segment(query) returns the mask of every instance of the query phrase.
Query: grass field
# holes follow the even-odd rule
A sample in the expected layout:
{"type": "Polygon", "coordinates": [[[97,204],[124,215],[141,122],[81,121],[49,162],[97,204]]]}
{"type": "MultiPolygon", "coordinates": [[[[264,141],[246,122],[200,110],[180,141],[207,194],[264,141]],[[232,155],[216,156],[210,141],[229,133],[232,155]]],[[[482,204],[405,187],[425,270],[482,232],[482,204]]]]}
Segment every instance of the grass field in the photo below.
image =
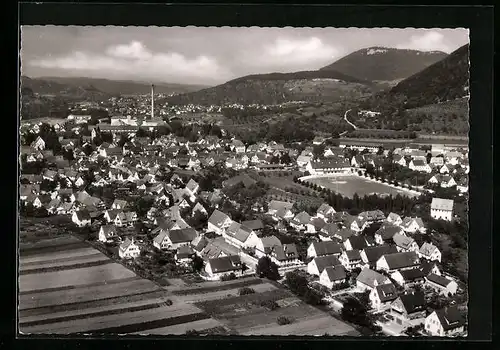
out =
{"type": "Polygon", "coordinates": [[[390,186],[356,176],[339,175],[339,176],[332,175],[330,176],[307,180],[308,182],[329,188],[333,191],[341,194],[344,196],[352,198],[355,193],[362,197],[365,195],[375,194],[384,194],[396,196],[398,194],[405,196],[412,197],[416,196],[414,193],[404,190],[394,188],[390,186]]]}

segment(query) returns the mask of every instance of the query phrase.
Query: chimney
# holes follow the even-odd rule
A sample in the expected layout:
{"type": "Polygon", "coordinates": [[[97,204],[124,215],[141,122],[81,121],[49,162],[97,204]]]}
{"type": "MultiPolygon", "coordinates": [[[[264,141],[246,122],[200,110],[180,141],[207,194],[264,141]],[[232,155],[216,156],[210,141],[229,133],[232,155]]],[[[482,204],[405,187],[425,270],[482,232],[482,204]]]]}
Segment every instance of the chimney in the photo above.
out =
{"type": "Polygon", "coordinates": [[[151,119],[154,119],[154,84],[152,84],[151,87],[151,119]]]}

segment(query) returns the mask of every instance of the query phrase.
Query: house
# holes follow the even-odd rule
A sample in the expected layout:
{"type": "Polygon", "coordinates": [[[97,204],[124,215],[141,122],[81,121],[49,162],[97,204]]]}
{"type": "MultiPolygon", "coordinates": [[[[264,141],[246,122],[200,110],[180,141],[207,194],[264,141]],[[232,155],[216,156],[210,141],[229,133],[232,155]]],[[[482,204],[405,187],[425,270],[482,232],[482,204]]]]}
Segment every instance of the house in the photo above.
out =
{"type": "Polygon", "coordinates": [[[468,177],[462,177],[459,181],[457,185],[457,191],[458,189],[461,193],[465,193],[468,192],[468,177]]]}
{"type": "Polygon", "coordinates": [[[364,230],[365,228],[369,226],[369,224],[366,218],[356,218],[350,223],[352,224],[348,227],[352,230],[359,233],[360,232],[364,230]]]}
{"type": "Polygon", "coordinates": [[[425,281],[425,276],[423,272],[420,267],[416,267],[406,270],[395,271],[391,274],[391,278],[399,285],[403,287],[409,286],[417,284],[423,284],[425,281]]]}
{"type": "Polygon", "coordinates": [[[236,153],[244,153],[245,151],[245,146],[242,141],[238,140],[233,140],[230,145],[231,151],[232,151],[236,153]]]}
{"type": "Polygon", "coordinates": [[[191,198],[195,197],[195,196],[199,190],[199,184],[195,181],[192,179],[190,179],[186,185],[185,190],[185,191],[191,198]]]}
{"type": "Polygon", "coordinates": [[[393,301],[397,299],[398,295],[397,291],[395,287],[391,282],[387,284],[383,284],[379,285],[372,289],[369,295],[370,305],[371,303],[372,308],[378,311],[383,310],[389,308],[393,301]]]}
{"type": "Polygon", "coordinates": [[[230,217],[224,213],[218,210],[214,210],[209,219],[208,220],[208,225],[207,232],[214,232],[218,234],[222,234],[224,231],[226,229],[231,225],[232,221],[230,217]]]}
{"type": "Polygon", "coordinates": [[[444,158],[442,157],[432,156],[429,162],[429,165],[432,167],[442,167],[444,164],[444,158]]]}
{"type": "Polygon", "coordinates": [[[198,201],[194,207],[193,206],[192,212],[192,216],[194,216],[197,212],[203,214],[205,216],[209,215],[208,214],[206,210],[203,205],[199,202],[198,201]]]}
{"type": "Polygon", "coordinates": [[[348,251],[343,251],[339,258],[339,260],[344,267],[349,271],[362,266],[362,262],[359,250],[350,250],[348,251]]]}
{"type": "Polygon", "coordinates": [[[323,203],[318,209],[316,215],[316,217],[326,220],[330,215],[335,213],[335,212],[334,208],[329,205],[325,203],[323,203]]]}
{"type": "MultiPolygon", "coordinates": [[[[197,254],[203,259],[207,261],[211,259],[225,256],[238,255],[240,254],[240,249],[228,243],[221,237],[218,237],[209,241],[201,251],[197,250],[197,254]]],[[[192,241],[196,243],[196,240],[192,241]]]]}
{"type": "Polygon", "coordinates": [[[449,175],[444,175],[436,174],[428,180],[429,183],[434,184],[438,184],[443,188],[449,188],[457,185],[456,181],[449,175]]]}
{"type": "Polygon", "coordinates": [[[431,243],[425,242],[424,242],[420,248],[418,252],[419,257],[431,261],[436,261],[441,262],[441,253],[439,249],[431,243]]]}
{"type": "Polygon", "coordinates": [[[115,226],[120,227],[128,225],[132,225],[136,222],[138,218],[136,212],[134,211],[129,211],[125,212],[121,211],[118,211],[116,216],[114,220],[115,226]]]}
{"type": "Polygon", "coordinates": [[[273,200],[269,202],[268,207],[268,214],[272,216],[274,220],[285,219],[290,219],[294,217],[292,212],[291,210],[293,206],[293,203],[274,200],[273,200]]]}
{"type": "Polygon", "coordinates": [[[350,164],[348,160],[344,159],[327,159],[325,160],[311,161],[307,164],[305,168],[309,173],[313,175],[317,174],[338,173],[346,173],[350,171],[350,164]]]}
{"type": "Polygon", "coordinates": [[[45,149],[46,145],[44,140],[39,136],[31,143],[30,147],[35,150],[39,150],[41,151],[45,149]]]}
{"type": "Polygon", "coordinates": [[[315,138],[314,136],[313,142],[312,140],[314,146],[315,145],[321,145],[323,142],[324,144],[325,138],[320,136],[316,136],[315,138]]]}
{"type": "Polygon", "coordinates": [[[75,211],[72,216],[72,221],[79,227],[81,227],[90,226],[91,222],[91,218],[90,213],[88,210],[84,209],[77,211],[75,211]]]}
{"type": "Polygon", "coordinates": [[[358,289],[365,290],[370,290],[370,291],[379,285],[388,284],[392,284],[391,280],[387,277],[369,268],[363,268],[359,274],[356,279],[356,285],[358,289]]]}
{"type": "Polygon", "coordinates": [[[363,166],[365,162],[363,155],[355,155],[357,156],[353,156],[351,160],[351,165],[352,167],[356,167],[358,168],[363,166]]]}
{"type": "Polygon", "coordinates": [[[258,241],[255,247],[255,253],[258,258],[268,255],[271,251],[274,246],[282,246],[281,242],[275,235],[271,236],[261,237],[258,241]]]}
{"type": "Polygon", "coordinates": [[[426,333],[431,336],[450,337],[460,335],[465,332],[465,327],[466,319],[460,312],[456,306],[450,306],[437,310],[435,310],[425,318],[424,328],[426,333]]]}
{"type": "Polygon", "coordinates": [[[440,169],[439,172],[442,174],[449,174],[452,170],[452,166],[448,164],[444,164],[440,169]]]}
{"type": "Polygon", "coordinates": [[[223,275],[233,273],[237,276],[241,274],[242,266],[241,261],[239,255],[231,255],[217,258],[209,259],[205,267],[205,271],[210,278],[216,279],[220,279],[223,275]]]}
{"type": "Polygon", "coordinates": [[[418,244],[416,243],[414,239],[403,234],[397,233],[392,237],[393,241],[397,248],[398,252],[407,252],[411,251],[418,252],[419,250],[418,244]]]}
{"type": "Polygon", "coordinates": [[[264,228],[264,224],[263,223],[260,219],[255,219],[257,220],[253,220],[243,221],[241,224],[247,227],[255,232],[259,232],[264,228]]]}
{"type": "Polygon", "coordinates": [[[189,263],[192,259],[192,258],[195,254],[193,250],[190,245],[185,245],[179,247],[176,252],[175,257],[176,262],[183,263],[189,263]]]}
{"type": "Polygon", "coordinates": [[[297,158],[296,162],[298,167],[301,168],[305,167],[311,162],[312,158],[311,156],[301,155],[300,154],[297,158]]]}
{"type": "Polygon", "coordinates": [[[379,258],[386,254],[398,253],[396,246],[384,244],[384,245],[377,246],[367,247],[362,250],[360,254],[363,262],[367,267],[374,268],[376,267],[376,263],[379,258]]]}
{"type": "Polygon", "coordinates": [[[387,216],[386,221],[387,222],[391,224],[396,226],[400,226],[403,222],[401,216],[395,213],[392,212],[387,216]]]}
{"type": "Polygon", "coordinates": [[[454,201],[449,199],[433,198],[431,204],[431,208],[430,213],[431,217],[438,220],[442,220],[451,221],[453,216],[453,209],[454,201]]]}
{"type": "Polygon", "coordinates": [[[432,273],[425,277],[425,281],[426,285],[430,287],[440,294],[445,296],[452,295],[456,294],[458,288],[458,284],[454,280],[438,275],[432,273]]]}
{"type": "Polygon", "coordinates": [[[312,258],[331,255],[339,257],[342,252],[342,246],[339,244],[332,241],[323,241],[319,242],[315,242],[311,243],[307,250],[307,257],[312,258]]]}
{"type": "Polygon", "coordinates": [[[462,157],[463,159],[463,154],[462,154],[459,152],[447,152],[444,157],[445,159],[446,164],[457,165],[459,162],[462,157]]]}
{"type": "Polygon", "coordinates": [[[196,230],[192,228],[185,228],[183,229],[175,229],[167,231],[168,230],[160,230],[160,232],[153,240],[153,244],[156,248],[161,249],[169,249],[173,250],[177,249],[182,246],[186,245],[190,245],[193,240],[199,235],[196,230]]]}
{"type": "Polygon", "coordinates": [[[117,236],[117,230],[115,226],[111,224],[109,225],[105,225],[101,226],[99,231],[98,238],[99,236],[99,241],[104,242],[106,242],[117,236]]]}
{"type": "Polygon", "coordinates": [[[319,236],[322,241],[331,241],[336,235],[340,229],[339,225],[336,223],[328,223],[319,231],[319,236]]]}
{"type": "Polygon", "coordinates": [[[352,236],[346,239],[343,244],[344,244],[345,250],[349,251],[354,250],[362,250],[370,245],[367,241],[365,237],[366,236],[360,235],[356,236],[352,236]]]}
{"type": "Polygon", "coordinates": [[[396,164],[407,167],[407,161],[405,157],[401,155],[395,155],[393,158],[393,162],[396,164]]]}
{"type": "Polygon", "coordinates": [[[421,218],[415,217],[405,217],[400,225],[406,233],[418,233],[416,232],[425,233],[426,229],[424,224],[421,218]]]}
{"type": "Polygon", "coordinates": [[[325,286],[330,289],[332,289],[334,285],[338,285],[346,281],[347,276],[344,267],[341,265],[336,265],[334,266],[329,266],[325,268],[322,272],[319,277],[319,283],[325,286]]]}
{"type": "Polygon", "coordinates": [[[411,160],[408,166],[409,169],[416,171],[429,173],[432,172],[432,168],[423,160],[419,159],[415,159],[411,160]]]}
{"type": "Polygon", "coordinates": [[[409,269],[418,266],[420,262],[417,253],[413,251],[408,252],[401,252],[389,254],[384,255],[377,260],[376,265],[377,270],[384,270],[390,272],[398,270],[409,269]]]}
{"type": "Polygon", "coordinates": [[[423,272],[424,276],[427,276],[431,274],[442,275],[442,274],[439,267],[438,268],[438,263],[435,261],[424,260],[426,259],[422,260],[419,266],[419,269],[423,272]]]}
{"type": "Polygon", "coordinates": [[[386,218],[384,214],[381,210],[375,210],[371,211],[368,211],[362,212],[358,215],[358,219],[362,220],[366,220],[368,224],[370,224],[376,222],[384,221],[386,218]]]}
{"type": "Polygon", "coordinates": [[[140,254],[140,247],[135,243],[133,239],[131,241],[128,237],[119,247],[119,257],[123,259],[137,258],[140,254]]]}
{"type": "Polygon", "coordinates": [[[390,224],[384,224],[375,232],[374,236],[375,242],[380,245],[384,244],[386,242],[391,242],[393,239],[394,235],[399,234],[403,234],[404,232],[402,228],[401,227],[390,224]]]}
{"type": "Polygon", "coordinates": [[[405,327],[412,326],[414,321],[416,320],[425,318],[426,314],[426,307],[425,298],[423,292],[419,291],[413,291],[411,292],[406,292],[402,294],[395,300],[391,303],[390,308],[389,314],[393,317],[396,323],[405,327]]]}
{"type": "Polygon", "coordinates": [[[286,267],[292,265],[297,265],[302,263],[299,258],[298,252],[296,247],[294,243],[290,243],[292,244],[275,245],[272,247],[270,253],[268,254],[272,262],[273,262],[279,267],[286,267]]]}
{"type": "Polygon", "coordinates": [[[325,255],[323,256],[316,257],[308,263],[307,268],[307,272],[312,275],[319,276],[327,266],[334,266],[341,265],[341,263],[337,256],[333,255],[325,255]]]}
{"type": "Polygon", "coordinates": [[[316,232],[314,225],[312,224],[311,217],[307,212],[303,211],[299,213],[290,221],[290,225],[297,230],[299,230],[313,233],[316,232]]]}
{"type": "Polygon", "coordinates": [[[253,230],[242,224],[237,222],[232,222],[230,226],[222,233],[222,237],[229,243],[237,247],[255,247],[257,244],[259,239],[257,235],[253,230]]]}
{"type": "Polygon", "coordinates": [[[126,200],[115,199],[113,203],[112,204],[111,209],[113,209],[122,210],[126,208],[128,204],[126,200]]]}

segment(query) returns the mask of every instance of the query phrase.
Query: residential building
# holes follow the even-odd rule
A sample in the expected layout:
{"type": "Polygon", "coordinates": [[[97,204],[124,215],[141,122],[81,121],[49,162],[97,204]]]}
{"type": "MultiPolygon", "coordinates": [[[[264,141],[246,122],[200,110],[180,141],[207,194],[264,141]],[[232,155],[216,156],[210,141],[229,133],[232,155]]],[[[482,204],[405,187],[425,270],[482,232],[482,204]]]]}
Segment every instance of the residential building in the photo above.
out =
{"type": "Polygon", "coordinates": [[[439,219],[447,221],[451,221],[453,216],[453,209],[454,201],[450,199],[433,198],[431,204],[431,208],[430,213],[431,217],[435,219],[439,219]]]}
{"type": "Polygon", "coordinates": [[[324,269],[319,276],[319,283],[326,287],[331,289],[335,286],[345,282],[347,277],[345,269],[342,265],[337,265],[333,266],[329,266],[324,269]]]}
{"type": "Polygon", "coordinates": [[[239,255],[231,255],[217,258],[209,259],[205,267],[205,271],[210,278],[216,279],[220,279],[224,275],[228,274],[233,273],[237,276],[241,275],[242,266],[241,261],[239,255]]]}
{"type": "Polygon", "coordinates": [[[135,243],[133,239],[126,238],[126,239],[119,247],[119,257],[123,259],[132,259],[137,258],[140,254],[140,247],[135,243]]]}
{"type": "Polygon", "coordinates": [[[418,266],[420,262],[417,253],[413,251],[408,252],[401,252],[389,254],[384,255],[377,260],[376,266],[377,270],[384,270],[388,272],[393,272],[398,270],[409,269],[418,266]]]}
{"type": "Polygon", "coordinates": [[[423,323],[426,313],[426,307],[425,298],[423,292],[417,291],[413,291],[411,292],[405,292],[398,297],[398,298],[391,303],[390,308],[389,314],[392,315],[396,323],[404,327],[413,326],[416,320],[422,320],[423,323]]]}
{"type": "Polygon", "coordinates": [[[359,274],[356,279],[356,285],[358,289],[365,290],[370,290],[370,291],[379,285],[388,284],[392,283],[390,279],[386,276],[369,268],[363,268],[359,274]]]}
{"type": "Polygon", "coordinates": [[[384,310],[390,307],[391,303],[398,298],[398,294],[396,288],[392,283],[387,283],[389,284],[385,284],[377,285],[375,288],[371,289],[369,296],[370,303],[373,309],[378,310],[376,311],[384,310]]]}
{"type": "Polygon", "coordinates": [[[424,325],[425,332],[431,336],[450,337],[463,335],[465,331],[466,319],[460,312],[456,306],[450,306],[434,311],[426,317],[424,325]]]}
{"type": "Polygon", "coordinates": [[[334,255],[324,255],[326,256],[322,256],[316,257],[308,263],[307,268],[307,272],[312,275],[319,276],[323,271],[326,267],[331,266],[341,265],[341,263],[338,258],[334,255]]]}
{"type": "Polygon", "coordinates": [[[439,249],[431,243],[425,242],[424,242],[420,248],[418,252],[419,257],[431,261],[436,261],[441,262],[441,253],[439,249]]]}
{"type": "Polygon", "coordinates": [[[231,225],[232,221],[230,217],[224,213],[218,210],[214,210],[209,219],[208,220],[208,225],[207,232],[214,232],[218,234],[221,234],[231,225]]]}
{"type": "Polygon", "coordinates": [[[442,295],[449,296],[447,295],[452,295],[456,294],[458,288],[458,284],[454,280],[438,275],[431,273],[426,278],[426,285],[432,288],[437,292],[442,295]]]}
{"type": "Polygon", "coordinates": [[[336,242],[330,241],[322,241],[320,242],[312,242],[307,250],[307,257],[312,258],[331,255],[339,257],[342,252],[342,246],[336,242]]]}

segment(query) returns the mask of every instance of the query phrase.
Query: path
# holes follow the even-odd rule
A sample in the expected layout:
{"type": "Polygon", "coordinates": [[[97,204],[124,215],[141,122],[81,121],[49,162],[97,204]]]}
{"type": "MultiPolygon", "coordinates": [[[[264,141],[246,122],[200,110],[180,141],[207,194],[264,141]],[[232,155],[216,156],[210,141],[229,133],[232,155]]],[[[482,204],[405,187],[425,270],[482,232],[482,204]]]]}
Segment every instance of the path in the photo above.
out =
{"type": "Polygon", "coordinates": [[[344,120],[356,130],[357,129],[358,129],[355,125],[348,120],[347,117],[348,112],[349,112],[352,110],[350,109],[346,111],[344,115],[344,120]]]}

